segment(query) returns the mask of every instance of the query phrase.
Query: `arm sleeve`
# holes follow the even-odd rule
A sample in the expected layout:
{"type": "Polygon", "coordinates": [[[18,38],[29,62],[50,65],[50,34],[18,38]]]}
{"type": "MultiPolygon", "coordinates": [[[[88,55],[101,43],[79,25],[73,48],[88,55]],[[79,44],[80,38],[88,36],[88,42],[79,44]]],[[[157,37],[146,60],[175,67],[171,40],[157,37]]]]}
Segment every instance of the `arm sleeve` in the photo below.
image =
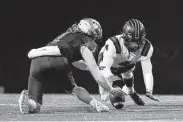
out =
{"type": "Polygon", "coordinates": [[[56,46],[45,46],[37,49],[33,49],[28,53],[28,57],[31,58],[35,58],[41,56],[60,56],[61,54],[59,48],[56,46]]]}
{"type": "Polygon", "coordinates": [[[151,92],[152,94],[154,82],[152,71],[152,68],[151,59],[150,59],[153,53],[153,50],[152,45],[149,51],[147,56],[149,56],[143,59],[146,59],[141,61],[143,76],[146,89],[146,91],[151,92]]]}
{"type": "Polygon", "coordinates": [[[153,54],[154,49],[152,45],[151,45],[149,50],[147,56],[143,56],[139,59],[142,61],[144,61],[150,59],[153,54]]]}

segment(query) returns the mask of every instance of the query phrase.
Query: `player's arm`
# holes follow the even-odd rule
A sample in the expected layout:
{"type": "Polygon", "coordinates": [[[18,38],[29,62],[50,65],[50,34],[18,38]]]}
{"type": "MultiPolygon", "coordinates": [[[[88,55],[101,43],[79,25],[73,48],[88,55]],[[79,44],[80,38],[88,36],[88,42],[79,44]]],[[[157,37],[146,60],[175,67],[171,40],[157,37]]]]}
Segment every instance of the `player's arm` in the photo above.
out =
{"type": "Polygon", "coordinates": [[[116,94],[120,95],[121,94],[122,96],[123,92],[122,93],[121,89],[117,89],[112,87],[101,74],[99,69],[95,61],[94,57],[92,53],[87,47],[83,45],[83,47],[82,45],[80,49],[81,53],[81,54],[86,63],[89,70],[94,78],[98,84],[106,90],[112,93],[112,94],[116,94]]]}
{"type": "Polygon", "coordinates": [[[108,39],[105,44],[103,48],[103,55],[101,60],[99,64],[100,69],[103,76],[110,81],[114,81],[112,80],[114,76],[111,71],[111,68],[114,61],[114,57],[116,53],[116,51],[115,47],[113,43],[110,39],[108,39]]]}
{"type": "Polygon", "coordinates": [[[30,52],[29,50],[28,56],[30,59],[35,58],[41,56],[60,56],[61,54],[60,50],[59,50],[58,46],[45,46],[40,48],[34,49],[33,48],[30,52]]]}
{"type": "Polygon", "coordinates": [[[158,99],[157,99],[152,95],[153,93],[154,80],[153,76],[152,69],[151,57],[153,53],[153,49],[152,44],[150,48],[150,49],[146,57],[145,56],[143,60],[141,60],[141,63],[142,69],[144,81],[146,88],[146,96],[153,100],[158,101],[158,99]]]}
{"type": "Polygon", "coordinates": [[[89,70],[94,78],[98,84],[99,84],[108,91],[110,91],[112,88],[106,81],[102,75],[101,76],[100,71],[96,63],[92,53],[86,46],[81,46],[81,54],[87,65],[89,69],[89,70]]]}
{"type": "Polygon", "coordinates": [[[52,46],[46,46],[36,49],[31,50],[28,55],[29,58],[33,58],[41,56],[60,56],[62,51],[62,53],[72,53],[72,51],[70,49],[69,43],[68,45],[65,41],[58,41],[58,38],[57,40],[56,38],[57,42],[56,44],[58,45],[52,46]]]}

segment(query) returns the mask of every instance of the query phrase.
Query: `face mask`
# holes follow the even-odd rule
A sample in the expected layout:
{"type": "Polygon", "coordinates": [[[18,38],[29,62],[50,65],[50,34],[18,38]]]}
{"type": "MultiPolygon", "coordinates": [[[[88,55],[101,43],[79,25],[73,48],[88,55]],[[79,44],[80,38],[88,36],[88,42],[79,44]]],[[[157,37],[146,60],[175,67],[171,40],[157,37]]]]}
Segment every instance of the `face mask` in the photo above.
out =
{"type": "Polygon", "coordinates": [[[127,36],[125,40],[126,40],[126,45],[130,52],[136,52],[140,47],[140,39],[137,39],[133,38],[129,35],[130,36],[127,36]]]}

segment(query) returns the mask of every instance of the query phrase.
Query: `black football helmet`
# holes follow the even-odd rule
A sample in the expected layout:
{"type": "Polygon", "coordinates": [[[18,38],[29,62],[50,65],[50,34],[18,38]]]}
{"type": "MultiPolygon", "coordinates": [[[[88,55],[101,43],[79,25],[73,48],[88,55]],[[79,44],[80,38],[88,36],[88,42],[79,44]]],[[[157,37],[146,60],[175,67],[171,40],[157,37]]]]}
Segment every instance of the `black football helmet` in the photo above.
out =
{"type": "Polygon", "coordinates": [[[125,25],[123,27],[123,32],[127,48],[132,52],[134,52],[138,50],[141,46],[143,41],[142,42],[142,38],[146,36],[145,28],[144,26],[139,20],[135,19],[130,19],[132,20],[127,21],[125,25]]]}

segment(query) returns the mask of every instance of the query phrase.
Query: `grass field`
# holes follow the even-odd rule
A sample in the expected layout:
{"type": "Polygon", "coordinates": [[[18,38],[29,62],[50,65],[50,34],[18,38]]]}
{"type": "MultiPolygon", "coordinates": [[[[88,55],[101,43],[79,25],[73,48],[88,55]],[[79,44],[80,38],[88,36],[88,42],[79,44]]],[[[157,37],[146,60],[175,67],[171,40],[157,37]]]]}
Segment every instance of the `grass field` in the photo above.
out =
{"type": "MultiPolygon", "coordinates": [[[[63,94],[45,94],[43,100],[44,98],[44,103],[40,113],[38,114],[20,114],[19,109],[18,102],[17,102],[19,95],[17,94],[0,94],[0,121],[148,121],[146,120],[155,121],[172,121],[174,120],[183,121],[183,95],[156,95],[160,100],[160,102],[155,102],[147,98],[143,95],[141,95],[146,104],[145,106],[138,106],[134,104],[130,97],[126,97],[126,101],[125,105],[122,109],[118,110],[114,109],[110,102],[104,103],[104,104],[108,105],[111,110],[109,111],[111,112],[103,113],[98,113],[94,111],[92,107],[78,100],[75,96],[63,94]]],[[[92,95],[95,96],[99,101],[99,95],[92,95]]]]}

